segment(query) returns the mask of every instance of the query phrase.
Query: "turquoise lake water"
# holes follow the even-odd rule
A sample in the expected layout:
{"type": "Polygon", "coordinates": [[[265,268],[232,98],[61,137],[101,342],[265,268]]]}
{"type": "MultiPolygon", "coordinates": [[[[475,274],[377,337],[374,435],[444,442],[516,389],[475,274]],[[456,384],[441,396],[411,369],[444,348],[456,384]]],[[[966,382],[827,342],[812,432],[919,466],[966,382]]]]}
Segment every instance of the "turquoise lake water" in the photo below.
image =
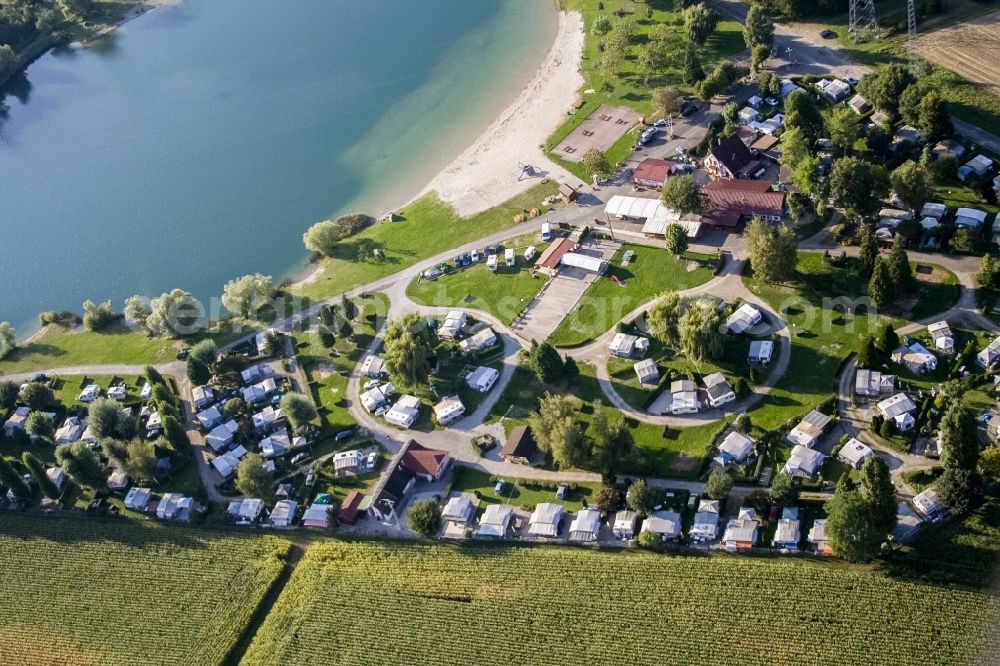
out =
{"type": "Polygon", "coordinates": [[[301,233],[317,220],[356,209],[378,214],[403,204],[477,136],[531,79],[556,33],[557,13],[551,0],[437,0],[433,2],[330,0],[185,0],[153,11],[95,45],[46,54],[9,87],[0,128],[0,256],[0,317],[27,331],[42,310],[80,310],[83,299],[112,300],[118,309],[129,294],[155,295],[178,286],[204,299],[219,294],[226,280],[254,271],[287,278],[305,265],[301,233]]]}

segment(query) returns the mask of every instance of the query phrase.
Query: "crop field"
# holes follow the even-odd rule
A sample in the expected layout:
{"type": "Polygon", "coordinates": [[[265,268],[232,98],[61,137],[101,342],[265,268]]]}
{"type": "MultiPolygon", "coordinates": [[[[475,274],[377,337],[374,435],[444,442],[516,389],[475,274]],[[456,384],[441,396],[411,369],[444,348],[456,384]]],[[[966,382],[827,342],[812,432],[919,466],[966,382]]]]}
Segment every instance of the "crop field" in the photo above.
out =
{"type": "Polygon", "coordinates": [[[918,51],[921,56],[958,74],[971,82],[984,85],[993,95],[1000,96],[1000,69],[997,65],[997,55],[1000,51],[1000,10],[967,20],[919,36],[917,42],[918,51]]]}
{"type": "Polygon", "coordinates": [[[450,546],[391,543],[325,543],[312,545],[249,648],[245,661],[250,664],[303,663],[348,664],[652,664],[675,663],[700,664],[967,664],[991,660],[1000,646],[993,628],[1000,611],[1000,602],[989,594],[904,582],[866,568],[801,560],[716,556],[677,557],[632,551],[606,552],[570,548],[481,545],[450,546]]]}
{"type": "Polygon", "coordinates": [[[219,664],[230,650],[281,568],[288,542],[272,537],[236,537],[206,531],[123,521],[71,520],[0,514],[0,559],[5,567],[0,586],[0,664],[38,664],[219,664]]]}

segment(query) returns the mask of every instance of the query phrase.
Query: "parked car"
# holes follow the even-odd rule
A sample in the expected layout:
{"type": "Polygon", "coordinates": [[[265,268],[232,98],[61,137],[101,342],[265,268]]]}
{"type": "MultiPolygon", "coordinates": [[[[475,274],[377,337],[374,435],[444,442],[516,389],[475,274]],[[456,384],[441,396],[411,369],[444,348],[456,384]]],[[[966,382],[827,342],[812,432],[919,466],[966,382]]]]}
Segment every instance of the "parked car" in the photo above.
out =
{"type": "Polygon", "coordinates": [[[502,479],[497,481],[494,490],[497,495],[501,495],[504,493],[506,486],[506,482],[502,479]]]}
{"type": "Polygon", "coordinates": [[[48,379],[46,375],[42,373],[38,373],[33,376],[31,380],[33,382],[46,382],[47,380],[48,379]]]}
{"type": "Polygon", "coordinates": [[[486,255],[496,255],[502,252],[504,248],[502,244],[499,243],[487,246],[486,251],[486,255]]]}
{"type": "Polygon", "coordinates": [[[859,79],[855,77],[851,76],[847,76],[843,78],[847,83],[853,86],[855,86],[859,83],[859,79]]]}
{"type": "Polygon", "coordinates": [[[176,360],[186,360],[190,351],[189,348],[184,348],[179,351],[176,356],[176,360]]]}
{"type": "Polygon", "coordinates": [[[829,29],[825,29],[820,32],[821,38],[826,39],[831,39],[836,37],[836,33],[829,29]]]}
{"type": "Polygon", "coordinates": [[[560,500],[564,500],[568,491],[568,484],[562,482],[558,487],[556,494],[556,498],[560,500]]]}
{"type": "Polygon", "coordinates": [[[366,459],[365,464],[368,469],[374,469],[376,465],[378,456],[376,452],[370,452],[366,459]]]}
{"type": "Polygon", "coordinates": [[[462,263],[462,255],[457,255],[454,259],[454,264],[455,268],[461,268],[463,264],[462,263]]]}
{"type": "Polygon", "coordinates": [[[764,100],[768,105],[772,106],[776,106],[779,104],[779,100],[773,97],[768,97],[764,100]]]}
{"type": "Polygon", "coordinates": [[[480,251],[476,249],[472,251],[471,256],[471,261],[474,263],[480,261],[481,256],[480,251]]]}
{"type": "Polygon", "coordinates": [[[348,428],[336,433],[335,438],[334,436],[335,441],[342,441],[351,437],[354,433],[354,428],[348,428]]]}
{"type": "Polygon", "coordinates": [[[665,127],[667,124],[667,120],[664,118],[660,118],[654,123],[654,127],[665,127]]]}
{"type": "Polygon", "coordinates": [[[685,102],[681,107],[681,115],[684,117],[688,117],[696,112],[698,109],[697,105],[690,102],[685,102]]]}
{"type": "Polygon", "coordinates": [[[310,454],[304,451],[292,457],[290,461],[291,464],[294,465],[298,464],[307,460],[310,458],[310,454]]]}
{"type": "Polygon", "coordinates": [[[469,253],[464,253],[466,254],[463,254],[461,259],[463,268],[464,267],[469,266],[471,263],[471,259],[469,253]]]}
{"type": "Polygon", "coordinates": [[[371,379],[364,384],[364,390],[368,391],[379,386],[382,382],[378,379],[371,379]]]}

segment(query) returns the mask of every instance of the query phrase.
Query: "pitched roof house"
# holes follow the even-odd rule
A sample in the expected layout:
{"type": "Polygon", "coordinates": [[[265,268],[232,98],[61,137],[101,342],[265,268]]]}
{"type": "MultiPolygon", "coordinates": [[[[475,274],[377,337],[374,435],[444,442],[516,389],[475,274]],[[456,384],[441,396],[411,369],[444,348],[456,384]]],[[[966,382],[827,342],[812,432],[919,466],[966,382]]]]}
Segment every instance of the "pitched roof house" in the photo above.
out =
{"type": "Polygon", "coordinates": [[[711,149],[709,154],[704,161],[705,168],[712,174],[718,177],[732,179],[737,178],[739,173],[749,164],[755,160],[748,148],[738,136],[732,135],[720,140],[718,144],[711,149]]]}
{"type": "Polygon", "coordinates": [[[596,541],[597,539],[600,527],[600,513],[592,507],[588,507],[580,510],[570,525],[568,537],[570,541],[587,543],[596,541]]]}
{"type": "Polygon", "coordinates": [[[479,522],[479,528],[476,535],[480,537],[499,538],[503,538],[507,535],[513,516],[513,506],[506,504],[491,504],[487,506],[485,511],[479,522]]]}
{"type": "Polygon", "coordinates": [[[510,462],[515,462],[523,464],[530,464],[531,460],[536,456],[538,452],[537,445],[532,435],[530,427],[526,426],[515,426],[508,437],[501,451],[501,455],[504,460],[510,462]]]}
{"type": "Polygon", "coordinates": [[[790,457],[781,471],[792,476],[801,476],[814,479],[821,469],[824,461],[825,457],[821,452],[801,445],[797,445],[793,447],[790,457]]]}
{"type": "Polygon", "coordinates": [[[733,388],[721,373],[717,372],[706,376],[703,379],[710,406],[714,408],[736,400],[736,396],[733,388]]]}
{"type": "Polygon", "coordinates": [[[754,447],[754,441],[748,437],[734,430],[729,432],[722,442],[718,447],[719,455],[715,457],[714,461],[721,466],[725,466],[729,464],[743,464],[753,451],[754,447]]]}
{"type": "Polygon", "coordinates": [[[855,469],[859,469],[866,459],[874,455],[874,451],[869,447],[853,437],[838,451],[838,459],[849,465],[855,469]]]}
{"type": "Polygon", "coordinates": [[[702,217],[704,222],[718,227],[735,228],[744,220],[757,217],[774,222],[780,221],[784,214],[786,193],[773,191],[769,182],[760,181],[735,180],[715,180],[701,188],[708,201],[709,212],[702,217]]]}
{"type": "Polygon", "coordinates": [[[664,541],[675,539],[680,535],[682,521],[680,513],[673,511],[653,511],[648,518],[643,521],[641,531],[647,531],[659,536],[664,541]]]}
{"type": "Polygon", "coordinates": [[[786,440],[793,444],[812,448],[816,444],[833,418],[816,410],[812,410],[786,435],[786,440]]]}
{"type": "Polygon", "coordinates": [[[532,536],[553,537],[557,536],[563,512],[562,505],[552,503],[544,502],[537,505],[529,520],[529,525],[528,534],[532,536]]]}
{"type": "Polygon", "coordinates": [[[722,540],[727,550],[733,551],[750,549],[755,545],[759,535],[760,522],[757,518],[754,509],[745,507],[740,509],[737,518],[729,521],[724,532],[722,540]]]}
{"type": "Polygon", "coordinates": [[[710,541],[715,539],[717,535],[719,518],[720,504],[718,500],[703,499],[699,501],[698,509],[695,515],[689,536],[695,541],[710,541]]]}

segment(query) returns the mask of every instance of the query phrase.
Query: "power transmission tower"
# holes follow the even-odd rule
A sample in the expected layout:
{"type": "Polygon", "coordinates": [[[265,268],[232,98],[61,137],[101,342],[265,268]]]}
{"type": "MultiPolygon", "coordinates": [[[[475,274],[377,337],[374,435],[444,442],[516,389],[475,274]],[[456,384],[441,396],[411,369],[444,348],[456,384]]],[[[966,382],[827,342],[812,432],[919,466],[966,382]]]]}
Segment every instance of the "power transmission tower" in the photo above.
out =
{"type": "Polygon", "coordinates": [[[876,18],[874,0],[850,0],[849,5],[849,33],[856,42],[866,39],[874,35],[877,30],[877,22],[876,18]]]}
{"type": "Polygon", "coordinates": [[[914,0],[908,0],[908,29],[907,48],[910,72],[915,74],[918,66],[918,58],[916,48],[916,16],[914,0]]]}

